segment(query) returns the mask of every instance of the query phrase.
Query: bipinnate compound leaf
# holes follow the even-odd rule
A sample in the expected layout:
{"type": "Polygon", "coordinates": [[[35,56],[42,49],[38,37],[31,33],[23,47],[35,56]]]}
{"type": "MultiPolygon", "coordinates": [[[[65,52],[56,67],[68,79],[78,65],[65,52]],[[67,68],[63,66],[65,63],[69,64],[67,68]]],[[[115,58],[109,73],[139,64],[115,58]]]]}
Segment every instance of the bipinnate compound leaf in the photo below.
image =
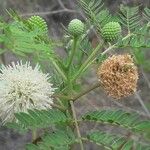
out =
{"type": "Polygon", "coordinates": [[[144,17],[147,21],[150,21],[150,8],[147,7],[145,8],[144,9],[143,15],[144,17]]]}
{"type": "Polygon", "coordinates": [[[97,122],[102,123],[113,125],[116,125],[121,127],[126,128],[135,132],[147,132],[149,130],[150,132],[150,120],[143,120],[141,116],[136,113],[131,113],[121,110],[98,110],[100,111],[95,111],[89,112],[81,117],[83,118],[81,119],[88,121],[93,121],[97,122]]]}
{"type": "Polygon", "coordinates": [[[87,134],[87,139],[94,143],[96,143],[98,145],[102,146],[106,149],[113,150],[129,150],[133,149],[140,150],[150,150],[150,145],[141,143],[128,138],[124,137],[120,135],[117,135],[104,132],[99,131],[95,131],[87,134]]]}
{"type": "Polygon", "coordinates": [[[101,32],[101,28],[107,23],[110,21],[111,21],[112,17],[111,14],[110,14],[108,9],[104,8],[104,4],[102,0],[94,0],[89,2],[85,0],[80,0],[79,2],[81,7],[84,11],[87,16],[87,17],[91,23],[95,25],[98,31],[101,32]]]}
{"type": "Polygon", "coordinates": [[[69,146],[74,143],[75,143],[75,138],[74,134],[70,128],[69,127],[64,130],[57,130],[52,133],[44,135],[42,138],[42,141],[40,142],[36,145],[32,144],[28,144],[26,149],[29,150],[34,150],[36,147],[36,150],[52,150],[50,149],[55,150],[69,150],[69,146]]]}
{"type": "Polygon", "coordinates": [[[22,112],[14,114],[17,120],[17,122],[9,123],[5,126],[7,126],[14,129],[21,129],[21,128],[25,130],[26,129],[32,129],[30,130],[41,128],[46,128],[50,126],[50,125],[59,124],[63,124],[71,120],[70,119],[70,118],[66,116],[63,112],[60,111],[55,109],[45,110],[39,110],[36,109],[32,110],[28,110],[28,112],[26,113],[22,112]]]}
{"type": "Polygon", "coordinates": [[[140,25],[140,18],[139,11],[139,7],[130,7],[122,5],[120,7],[120,11],[119,15],[121,24],[127,28],[128,32],[129,33],[135,29],[140,25]]]}

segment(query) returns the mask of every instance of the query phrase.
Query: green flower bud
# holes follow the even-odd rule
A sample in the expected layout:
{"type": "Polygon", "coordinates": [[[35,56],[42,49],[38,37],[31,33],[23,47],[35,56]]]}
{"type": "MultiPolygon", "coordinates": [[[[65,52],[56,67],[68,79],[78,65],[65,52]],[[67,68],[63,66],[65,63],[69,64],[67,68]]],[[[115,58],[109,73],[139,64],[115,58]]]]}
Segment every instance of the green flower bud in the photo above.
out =
{"type": "Polygon", "coordinates": [[[121,27],[119,23],[117,22],[110,22],[108,23],[103,27],[101,33],[102,31],[102,36],[106,42],[107,41],[110,42],[118,39],[118,38],[121,33],[121,27]]]}
{"type": "Polygon", "coordinates": [[[29,25],[33,28],[31,29],[37,28],[45,33],[48,33],[48,28],[47,24],[45,20],[39,16],[31,16],[28,20],[29,25]]]}
{"type": "Polygon", "coordinates": [[[84,31],[84,22],[83,24],[80,20],[76,19],[74,19],[69,23],[68,28],[68,30],[70,34],[76,37],[82,35],[84,31]]]}

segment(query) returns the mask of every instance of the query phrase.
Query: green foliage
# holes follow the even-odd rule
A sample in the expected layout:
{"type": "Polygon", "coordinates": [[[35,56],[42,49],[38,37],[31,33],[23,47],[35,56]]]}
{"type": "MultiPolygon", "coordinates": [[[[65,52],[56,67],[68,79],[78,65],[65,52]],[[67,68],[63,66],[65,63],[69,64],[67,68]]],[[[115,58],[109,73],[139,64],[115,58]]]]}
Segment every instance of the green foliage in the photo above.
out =
{"type": "Polygon", "coordinates": [[[107,23],[111,21],[112,17],[108,10],[109,9],[104,9],[104,5],[102,1],[103,0],[94,0],[89,2],[84,0],[81,0],[79,1],[80,5],[84,11],[91,23],[95,25],[98,30],[99,31],[101,32],[102,27],[107,23]]]}
{"type": "Polygon", "coordinates": [[[123,41],[124,40],[120,40],[117,44],[118,47],[124,47],[122,48],[127,47],[129,47],[133,49],[136,48],[149,48],[150,46],[150,31],[147,25],[142,26],[144,27],[138,27],[134,30],[133,35],[129,38],[123,41]]]}
{"type": "Polygon", "coordinates": [[[10,17],[12,19],[16,22],[20,22],[20,23],[24,24],[25,20],[21,17],[19,15],[15,10],[11,9],[6,9],[6,11],[10,17]]]}
{"type": "Polygon", "coordinates": [[[142,120],[138,114],[136,113],[131,113],[121,110],[101,110],[97,111],[90,112],[86,114],[82,117],[83,120],[92,121],[103,123],[115,125],[119,125],[118,126],[130,129],[135,132],[145,132],[150,131],[150,121],[146,120],[142,120]]]}
{"type": "Polygon", "coordinates": [[[87,136],[88,140],[89,140],[99,145],[103,146],[107,149],[112,150],[120,150],[118,149],[125,150],[129,150],[133,149],[140,150],[149,150],[150,148],[150,146],[142,143],[137,142],[127,137],[126,138],[120,135],[120,136],[108,133],[97,131],[97,133],[96,131],[89,133],[87,136]]]}
{"type": "Polygon", "coordinates": [[[150,71],[150,63],[149,59],[144,59],[146,58],[145,53],[148,51],[144,50],[144,52],[142,49],[134,48],[132,51],[135,58],[135,62],[139,65],[145,70],[150,71]]]}
{"type": "Polygon", "coordinates": [[[32,30],[31,30],[27,20],[21,18],[15,11],[11,10],[8,11],[8,13],[13,20],[11,22],[7,23],[5,21],[1,21],[0,24],[0,33],[3,33],[1,34],[0,35],[0,44],[2,44],[4,48],[1,51],[1,53],[8,51],[8,50],[12,52],[18,56],[22,57],[26,57],[30,55],[33,55],[34,60],[38,61],[45,60],[57,61],[56,60],[57,57],[53,50],[56,43],[53,41],[47,36],[43,36],[43,31],[41,31],[41,28],[32,28],[32,30]]]}
{"type": "Polygon", "coordinates": [[[26,149],[29,150],[52,150],[50,149],[55,150],[69,150],[70,145],[74,143],[75,143],[75,138],[74,134],[69,127],[63,130],[57,130],[51,133],[49,133],[45,135],[42,137],[42,141],[40,142],[36,145],[32,144],[28,144],[26,149]]]}
{"type": "Polygon", "coordinates": [[[144,7],[144,11],[143,14],[144,18],[148,21],[150,21],[150,9],[146,7],[145,9],[144,7]]]}
{"type": "Polygon", "coordinates": [[[123,40],[118,41],[117,46],[119,48],[128,48],[129,46],[130,50],[130,51],[133,55],[135,59],[135,62],[140,66],[143,68],[145,69],[143,70],[149,71],[150,62],[148,58],[147,60],[146,54],[147,56],[148,51],[147,51],[150,46],[150,32],[149,28],[146,23],[146,25],[143,25],[143,27],[136,27],[135,31],[134,29],[133,35],[129,38],[123,41],[123,40]]]}
{"type": "Polygon", "coordinates": [[[128,32],[130,32],[136,29],[140,24],[139,8],[140,7],[130,7],[130,8],[126,6],[121,5],[120,8],[120,14],[119,12],[120,21],[122,24],[122,26],[123,24],[126,28],[127,26],[128,32]]]}
{"type": "Polygon", "coordinates": [[[17,120],[17,122],[8,123],[7,126],[7,127],[15,129],[15,130],[24,131],[36,129],[42,128],[46,128],[50,126],[51,125],[58,124],[62,124],[66,123],[70,121],[70,118],[67,116],[62,112],[58,110],[53,109],[47,110],[38,110],[34,109],[36,110],[28,110],[28,113],[20,112],[21,113],[16,113],[15,116],[17,120]]]}
{"type": "Polygon", "coordinates": [[[53,47],[51,43],[45,43],[45,42],[35,38],[39,35],[39,31],[36,30],[28,32],[30,31],[26,30],[25,25],[23,25],[18,22],[13,22],[9,24],[7,26],[3,27],[3,31],[4,33],[0,35],[0,42],[4,45],[5,49],[10,50],[15,54],[21,56],[25,56],[28,54],[33,54],[40,56],[40,59],[42,59],[46,57],[48,55],[52,57],[54,57],[54,53],[52,50],[53,47]]]}

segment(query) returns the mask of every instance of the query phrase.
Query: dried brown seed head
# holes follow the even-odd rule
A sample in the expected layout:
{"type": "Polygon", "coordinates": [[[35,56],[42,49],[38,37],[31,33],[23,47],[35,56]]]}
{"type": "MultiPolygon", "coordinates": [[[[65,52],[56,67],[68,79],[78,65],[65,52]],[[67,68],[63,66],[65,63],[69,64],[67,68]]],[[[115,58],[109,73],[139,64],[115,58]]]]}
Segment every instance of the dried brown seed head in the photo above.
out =
{"type": "Polygon", "coordinates": [[[138,73],[137,68],[134,63],[132,58],[131,55],[127,54],[123,54],[125,55],[114,55],[110,57],[103,62],[102,63],[98,69],[98,77],[104,89],[108,94],[110,96],[116,99],[120,99],[120,98],[128,96],[134,93],[136,90],[138,78],[138,73]]]}

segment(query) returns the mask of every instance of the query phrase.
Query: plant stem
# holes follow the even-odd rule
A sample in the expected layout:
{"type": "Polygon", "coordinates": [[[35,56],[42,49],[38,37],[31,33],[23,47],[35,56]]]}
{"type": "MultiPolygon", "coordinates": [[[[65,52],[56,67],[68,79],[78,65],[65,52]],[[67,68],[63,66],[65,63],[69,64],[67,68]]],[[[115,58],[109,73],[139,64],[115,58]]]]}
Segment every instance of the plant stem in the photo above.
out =
{"type": "MultiPolygon", "coordinates": [[[[91,87],[89,88],[74,96],[71,96],[59,95],[56,94],[52,97],[57,98],[63,98],[63,99],[75,101],[81,97],[87,94],[97,88],[101,86],[101,84],[99,83],[94,84],[93,86],[89,86],[91,87]]],[[[60,107],[60,106],[59,105],[59,107],[60,107]]]]}
{"type": "MultiPolygon", "coordinates": [[[[89,65],[90,66],[96,59],[95,57],[93,60],[90,59],[86,61],[90,61],[88,63],[84,62],[87,64],[84,64],[80,67],[82,67],[81,70],[78,71],[81,72],[82,73],[85,69],[86,71],[86,67],[87,69],[89,65]],[[83,67],[83,65],[84,65],[84,66],[83,67]]],[[[117,44],[115,44],[113,45],[108,48],[103,52],[102,51],[101,55],[104,55],[110,51],[114,48],[115,48],[117,44]]],[[[122,41],[123,41],[128,38],[132,36],[134,34],[129,34],[123,38],[122,41]]],[[[79,75],[77,75],[73,78],[73,82],[80,74],[79,72],[79,75]]],[[[92,52],[96,51],[97,47],[96,49],[92,52]]],[[[91,55],[92,55],[92,54],[91,53],[91,55]]]]}
{"type": "Polygon", "coordinates": [[[67,67],[68,71],[70,67],[73,60],[73,58],[75,54],[77,43],[77,39],[78,38],[74,37],[72,51],[71,49],[71,54],[68,61],[67,67]]]}
{"type": "Polygon", "coordinates": [[[37,137],[37,133],[36,129],[33,129],[32,132],[32,142],[34,142],[35,141],[37,137]]]}
{"type": "Polygon", "coordinates": [[[94,27],[94,25],[91,25],[90,27],[86,32],[81,38],[81,43],[86,37],[94,27]]]}
{"type": "Polygon", "coordinates": [[[101,86],[101,84],[100,83],[96,83],[96,84],[82,92],[74,97],[73,97],[72,101],[74,101],[87,94],[88,93],[101,86]]]}
{"type": "Polygon", "coordinates": [[[150,112],[144,103],[142,99],[138,93],[136,92],[135,91],[135,95],[142,107],[146,114],[150,117],[150,112]]]}
{"type": "Polygon", "coordinates": [[[141,65],[140,70],[141,68],[141,72],[147,84],[149,89],[150,89],[150,82],[145,72],[144,71],[144,70],[141,65]]]}
{"type": "Polygon", "coordinates": [[[55,94],[51,97],[56,98],[69,100],[72,98],[70,97],[65,95],[59,94],[55,94]]]}
{"type": "MultiPolygon", "coordinates": [[[[85,137],[82,137],[82,141],[84,142],[88,142],[95,143],[93,141],[85,137]]],[[[96,143],[97,145],[102,146],[102,144],[98,143],[96,143]]]]}
{"type": "Polygon", "coordinates": [[[79,77],[77,76],[81,76],[80,75],[88,64],[91,60],[93,58],[103,45],[104,44],[99,44],[94,50],[88,58],[83,64],[80,68],[78,72],[77,71],[77,75],[76,73],[75,75],[72,79],[71,81],[73,81],[77,79],[79,77]]]}
{"type": "Polygon", "coordinates": [[[54,104],[49,104],[53,107],[59,109],[59,110],[63,111],[67,110],[65,108],[59,105],[52,103],[54,104]]]}
{"type": "Polygon", "coordinates": [[[0,57],[0,64],[6,65],[5,64],[4,54],[1,54],[0,57]]]}
{"type": "Polygon", "coordinates": [[[63,98],[67,100],[71,100],[74,101],[87,94],[97,88],[101,86],[101,84],[99,83],[94,84],[93,86],[89,86],[91,87],[89,88],[74,96],[70,96],[60,95],[55,94],[57,95],[54,95],[54,97],[61,98],[63,98]]]}
{"type": "Polygon", "coordinates": [[[77,120],[77,118],[74,106],[73,101],[70,101],[71,108],[73,115],[73,117],[75,121],[75,125],[77,132],[77,133],[79,140],[81,150],[85,150],[84,149],[82,141],[81,133],[80,132],[77,120]]]}
{"type": "MultiPolygon", "coordinates": [[[[111,46],[102,53],[100,54],[103,55],[104,55],[117,46],[117,43],[111,46]]],[[[128,34],[121,40],[123,41],[132,36],[134,34],[128,34]]]]}
{"type": "Polygon", "coordinates": [[[58,72],[59,74],[60,72],[60,75],[64,78],[62,79],[67,80],[65,73],[61,70],[57,63],[53,60],[51,60],[51,61],[58,72]]]}

